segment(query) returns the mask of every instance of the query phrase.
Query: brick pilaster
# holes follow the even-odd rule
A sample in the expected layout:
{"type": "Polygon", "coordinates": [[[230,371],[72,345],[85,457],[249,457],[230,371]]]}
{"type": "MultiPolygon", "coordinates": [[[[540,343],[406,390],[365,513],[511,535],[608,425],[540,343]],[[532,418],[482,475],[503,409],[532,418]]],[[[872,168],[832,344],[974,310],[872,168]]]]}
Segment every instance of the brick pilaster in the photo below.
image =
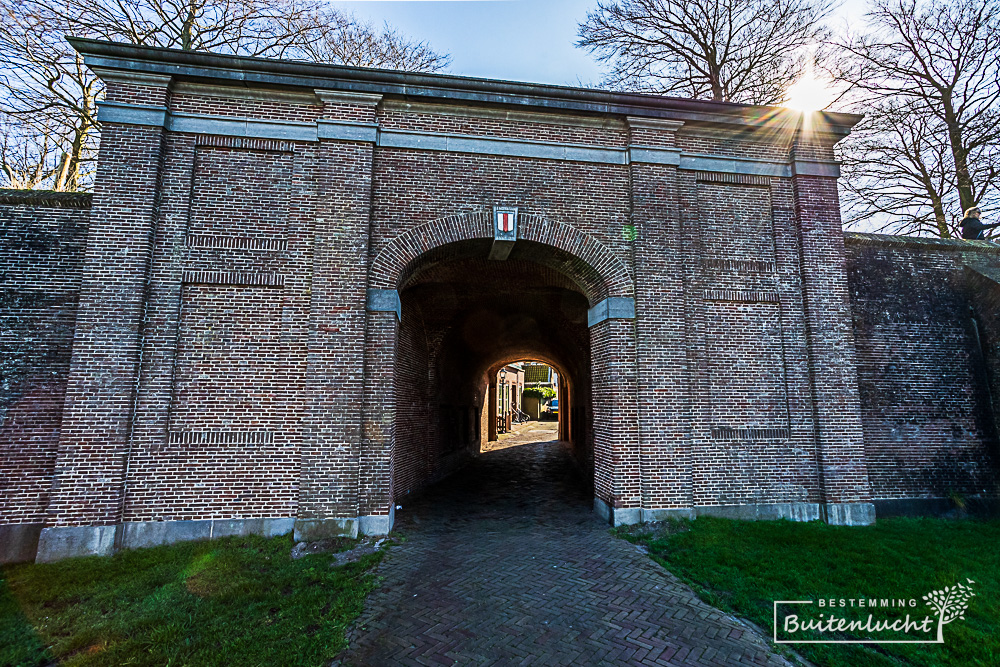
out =
{"type": "MultiPolygon", "coordinates": [[[[114,549],[116,526],[120,524],[134,401],[138,375],[145,300],[157,209],[164,134],[162,127],[105,123],[103,130],[77,322],[53,487],[39,546],[38,560],[52,560],[72,555],[106,554],[114,549]]],[[[123,95],[138,96],[149,106],[165,106],[166,86],[108,82],[108,101],[123,95]]]]}
{"type": "MultiPolygon", "coordinates": [[[[679,216],[677,165],[642,163],[634,160],[630,166],[636,285],[636,352],[638,359],[638,399],[642,478],[642,506],[644,510],[686,513],[692,507],[690,433],[691,407],[689,397],[684,282],[683,236],[679,216]]],[[[630,144],[678,151],[675,134],[682,124],[677,121],[652,122],[647,119],[630,119],[630,144]]]]}
{"type": "Polygon", "coordinates": [[[640,467],[636,364],[635,323],[630,319],[607,319],[591,327],[591,360],[593,415],[595,485],[595,501],[603,502],[605,507],[598,506],[599,511],[610,513],[609,519],[613,524],[636,523],[640,520],[641,494],[641,472],[640,467]]]}
{"type": "MultiPolygon", "coordinates": [[[[361,454],[365,388],[366,286],[374,144],[368,141],[334,141],[321,139],[315,176],[315,234],[311,272],[310,338],[306,390],[309,404],[307,432],[302,451],[299,504],[295,535],[302,539],[314,539],[337,533],[356,534],[358,511],[358,461],[361,454]]],[[[353,122],[374,124],[378,96],[316,92],[325,105],[320,122],[353,122]]],[[[389,473],[375,478],[360,477],[376,485],[389,486],[389,473]]]]}
{"type": "Polygon", "coordinates": [[[845,267],[845,252],[835,177],[795,175],[793,179],[801,256],[803,296],[805,308],[810,370],[814,405],[822,506],[830,523],[871,523],[874,519],[863,438],[849,295],[845,267]]]}
{"type": "Polygon", "coordinates": [[[396,313],[389,311],[370,311],[368,315],[365,343],[364,387],[362,434],[358,470],[358,511],[362,532],[378,534],[387,532],[391,528],[393,512],[393,449],[395,442],[396,401],[395,390],[395,366],[399,324],[396,313]]]}

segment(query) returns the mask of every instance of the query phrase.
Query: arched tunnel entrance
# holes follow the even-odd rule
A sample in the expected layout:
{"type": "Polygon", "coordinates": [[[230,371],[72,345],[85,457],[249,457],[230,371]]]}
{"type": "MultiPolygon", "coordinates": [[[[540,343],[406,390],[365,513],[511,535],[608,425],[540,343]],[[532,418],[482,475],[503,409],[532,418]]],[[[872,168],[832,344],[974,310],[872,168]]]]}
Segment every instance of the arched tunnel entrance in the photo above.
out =
{"type": "Polygon", "coordinates": [[[569,272],[552,266],[552,248],[521,240],[506,261],[488,260],[490,239],[477,239],[448,244],[422,255],[409,265],[399,288],[401,308],[395,369],[395,441],[393,451],[393,496],[398,500],[457,469],[497,435],[496,418],[497,372],[511,362],[531,360],[556,368],[560,379],[559,439],[567,441],[583,478],[592,489],[594,464],[592,430],[590,333],[588,329],[588,298],[569,272]]]}

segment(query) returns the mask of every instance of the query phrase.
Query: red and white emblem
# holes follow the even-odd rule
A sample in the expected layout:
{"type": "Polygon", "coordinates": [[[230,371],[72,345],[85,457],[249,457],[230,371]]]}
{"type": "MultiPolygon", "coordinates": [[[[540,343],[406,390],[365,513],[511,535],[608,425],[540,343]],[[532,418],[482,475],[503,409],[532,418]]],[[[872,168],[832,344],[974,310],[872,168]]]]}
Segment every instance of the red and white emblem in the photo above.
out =
{"type": "Polygon", "coordinates": [[[514,212],[497,212],[496,219],[497,231],[504,233],[508,233],[512,231],[514,226],[514,212]]]}

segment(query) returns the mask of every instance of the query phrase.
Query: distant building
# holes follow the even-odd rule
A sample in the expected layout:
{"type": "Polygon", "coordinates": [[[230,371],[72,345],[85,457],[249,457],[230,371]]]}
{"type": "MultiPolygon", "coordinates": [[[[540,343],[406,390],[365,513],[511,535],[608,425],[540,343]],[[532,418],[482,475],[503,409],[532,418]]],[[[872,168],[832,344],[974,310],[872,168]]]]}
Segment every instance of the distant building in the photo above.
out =
{"type": "Polygon", "coordinates": [[[525,385],[525,369],[523,364],[509,364],[501,369],[498,374],[499,380],[497,387],[497,433],[503,433],[510,432],[516,412],[521,410],[522,400],[522,395],[525,385]]]}

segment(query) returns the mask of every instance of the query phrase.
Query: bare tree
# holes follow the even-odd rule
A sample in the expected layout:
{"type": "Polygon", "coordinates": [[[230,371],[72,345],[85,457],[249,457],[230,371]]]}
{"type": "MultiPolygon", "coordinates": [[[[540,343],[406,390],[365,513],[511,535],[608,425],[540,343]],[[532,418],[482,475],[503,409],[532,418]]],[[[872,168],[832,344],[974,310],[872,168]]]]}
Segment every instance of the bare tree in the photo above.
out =
{"type": "Polygon", "coordinates": [[[865,108],[865,118],[853,129],[850,138],[840,146],[842,199],[845,221],[848,226],[896,233],[938,236],[950,239],[954,231],[946,212],[954,206],[956,193],[950,152],[946,142],[941,141],[943,129],[939,121],[924,110],[891,98],[869,104],[865,108]]]}
{"type": "Polygon", "coordinates": [[[68,26],[69,34],[144,45],[252,56],[281,57],[295,51],[307,40],[315,25],[315,18],[324,5],[316,0],[15,0],[27,11],[54,22],[68,26]]]}
{"type": "Polygon", "coordinates": [[[53,140],[43,127],[40,135],[37,128],[27,126],[21,119],[0,113],[0,187],[16,189],[34,189],[51,179],[57,170],[52,149],[53,140]]]}
{"type": "Polygon", "coordinates": [[[433,51],[426,42],[413,40],[401,34],[386,24],[379,30],[371,22],[364,22],[351,15],[328,9],[317,14],[316,27],[298,49],[302,58],[312,61],[362,67],[428,72],[440,71],[450,65],[450,56],[433,51]]]}
{"type": "Polygon", "coordinates": [[[578,46],[588,49],[601,61],[612,65],[604,84],[614,88],[755,104],[776,104],[783,101],[788,87],[802,72],[808,53],[826,34],[822,23],[832,10],[832,1],[822,0],[600,0],[597,7],[580,26],[578,46]]]}
{"type": "MultiPolygon", "coordinates": [[[[409,40],[387,26],[381,31],[326,6],[319,0],[0,0],[0,111],[35,130],[35,146],[53,153],[58,166],[36,184],[63,191],[86,188],[98,141],[97,104],[103,93],[101,82],[92,75],[63,37],[69,35],[155,46],[253,56],[295,58],[373,67],[433,71],[447,67],[449,57],[433,52],[425,43],[409,40]]],[[[41,163],[52,162],[48,154],[41,163]]],[[[13,137],[5,146],[15,146],[13,137]]]]}
{"type": "MultiPolygon", "coordinates": [[[[932,211],[940,204],[958,205],[959,211],[997,198],[1000,181],[997,154],[1000,126],[1000,1],[990,0],[875,0],[873,10],[868,16],[869,30],[859,37],[838,44],[847,57],[841,61],[839,76],[860,93],[859,110],[866,111],[871,104],[892,99],[891,106],[908,112],[896,125],[912,120],[914,125],[931,133],[920,138],[923,150],[910,152],[906,169],[900,164],[900,179],[919,180],[923,175],[947,168],[948,173],[936,174],[937,188],[945,183],[954,194],[942,194],[939,201],[925,195],[919,205],[932,211]]],[[[862,171],[849,174],[849,188],[870,198],[885,184],[862,171]]],[[[905,137],[887,127],[882,139],[892,145],[895,152],[910,150],[905,137]]],[[[947,227],[940,222],[941,211],[934,211],[936,233],[946,237],[947,227]]],[[[918,219],[920,215],[900,221],[904,228],[918,219]]],[[[861,138],[861,146],[872,138],[861,138]]]]}
{"type": "Polygon", "coordinates": [[[34,130],[35,136],[47,138],[40,145],[54,152],[59,165],[46,179],[51,188],[59,190],[76,190],[81,186],[93,148],[96,125],[97,98],[100,88],[98,81],[84,66],[81,59],[60,36],[70,31],[70,26],[45,13],[29,11],[28,3],[17,0],[0,0],[0,57],[4,63],[0,73],[0,111],[19,121],[21,128],[34,130]]]}

